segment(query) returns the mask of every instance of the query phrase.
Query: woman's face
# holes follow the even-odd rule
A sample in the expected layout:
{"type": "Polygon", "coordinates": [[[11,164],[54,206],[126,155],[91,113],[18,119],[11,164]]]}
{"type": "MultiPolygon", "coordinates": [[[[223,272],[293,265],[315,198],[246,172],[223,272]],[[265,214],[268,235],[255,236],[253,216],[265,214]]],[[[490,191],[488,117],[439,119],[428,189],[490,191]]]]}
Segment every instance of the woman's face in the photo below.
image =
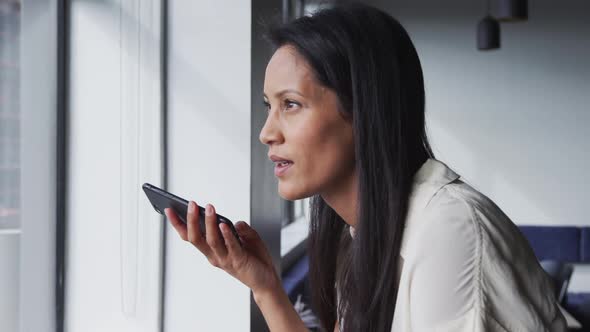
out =
{"type": "Polygon", "coordinates": [[[279,48],[274,54],[267,65],[264,84],[264,101],[268,115],[259,137],[260,141],[270,147],[267,155],[290,161],[285,167],[275,161],[275,174],[278,178],[278,191],[280,196],[288,200],[295,200],[318,194],[328,194],[338,190],[353,177],[355,164],[354,159],[354,147],[352,123],[340,114],[337,96],[332,90],[322,86],[316,81],[309,66],[303,57],[291,46],[287,45],[279,48]]]}

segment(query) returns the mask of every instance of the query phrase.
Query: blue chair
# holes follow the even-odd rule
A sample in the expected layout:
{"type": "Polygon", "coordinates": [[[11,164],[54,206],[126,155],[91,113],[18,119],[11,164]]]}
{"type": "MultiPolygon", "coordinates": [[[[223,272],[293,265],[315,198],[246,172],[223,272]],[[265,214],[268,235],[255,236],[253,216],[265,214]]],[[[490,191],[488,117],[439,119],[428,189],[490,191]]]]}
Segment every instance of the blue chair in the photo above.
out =
{"type": "Polygon", "coordinates": [[[565,263],[561,261],[553,260],[544,260],[539,263],[551,278],[553,282],[554,286],[555,295],[559,302],[559,303],[563,305],[568,286],[570,281],[573,269],[572,265],[565,263]]]}

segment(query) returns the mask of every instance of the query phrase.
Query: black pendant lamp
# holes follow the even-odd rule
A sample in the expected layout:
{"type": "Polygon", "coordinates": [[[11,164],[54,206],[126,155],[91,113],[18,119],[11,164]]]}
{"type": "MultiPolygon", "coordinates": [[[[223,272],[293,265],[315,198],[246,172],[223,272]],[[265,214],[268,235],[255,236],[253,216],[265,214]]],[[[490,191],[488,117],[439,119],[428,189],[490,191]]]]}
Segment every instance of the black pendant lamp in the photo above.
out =
{"type": "Polygon", "coordinates": [[[490,15],[490,5],[489,0],[486,1],[487,7],[487,15],[478,23],[477,30],[477,46],[479,50],[492,50],[500,48],[500,27],[499,23],[495,18],[490,15]]]}
{"type": "Polygon", "coordinates": [[[478,24],[477,31],[477,46],[479,50],[492,50],[500,48],[500,26],[497,20],[492,17],[488,15],[481,20],[478,24]]]}
{"type": "Polygon", "coordinates": [[[525,21],[528,19],[528,0],[496,0],[497,9],[497,13],[496,17],[498,21],[506,22],[510,22],[525,21]]]}

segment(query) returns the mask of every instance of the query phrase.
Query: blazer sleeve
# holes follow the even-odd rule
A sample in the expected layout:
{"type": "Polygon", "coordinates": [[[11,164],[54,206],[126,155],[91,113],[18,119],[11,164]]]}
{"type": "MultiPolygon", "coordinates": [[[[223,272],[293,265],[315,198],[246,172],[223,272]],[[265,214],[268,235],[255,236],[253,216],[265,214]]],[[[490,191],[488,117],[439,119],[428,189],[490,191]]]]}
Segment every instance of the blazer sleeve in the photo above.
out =
{"type": "Polygon", "coordinates": [[[490,314],[483,312],[480,269],[482,251],[481,232],[470,207],[465,201],[442,193],[439,197],[434,197],[425,209],[421,225],[419,244],[412,253],[415,263],[412,267],[410,286],[410,312],[412,316],[412,331],[449,331],[460,332],[507,331],[490,314]]]}
{"type": "Polygon", "coordinates": [[[508,331],[566,331],[565,323],[552,293],[546,290],[550,289],[550,282],[523,238],[509,219],[494,205],[484,198],[465,198],[455,189],[443,188],[433,198],[424,210],[417,240],[411,251],[413,264],[409,268],[409,309],[413,331],[503,332],[508,331]]]}

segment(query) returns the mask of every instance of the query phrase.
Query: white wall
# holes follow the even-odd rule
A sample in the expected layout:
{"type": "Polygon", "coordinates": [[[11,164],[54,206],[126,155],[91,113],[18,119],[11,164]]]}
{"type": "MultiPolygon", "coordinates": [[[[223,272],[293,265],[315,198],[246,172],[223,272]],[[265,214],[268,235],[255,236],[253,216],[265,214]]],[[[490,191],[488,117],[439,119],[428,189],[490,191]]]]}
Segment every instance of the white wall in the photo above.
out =
{"type": "MultiPolygon", "coordinates": [[[[218,1],[214,3],[202,0],[169,2],[169,140],[168,144],[169,154],[168,184],[171,191],[201,205],[212,202],[218,212],[235,222],[243,220],[249,223],[250,199],[250,1],[218,1]]],[[[167,267],[165,297],[165,331],[250,331],[250,307],[249,289],[219,269],[212,267],[201,253],[191,245],[180,240],[173,228],[167,227],[167,267]]]]}
{"type": "Polygon", "coordinates": [[[456,0],[441,2],[433,0],[414,0],[393,2],[376,1],[380,6],[399,19],[411,35],[422,61],[426,83],[428,125],[436,156],[452,166],[471,183],[494,200],[517,224],[529,224],[590,225],[590,221],[584,208],[586,197],[590,196],[590,182],[587,172],[590,165],[588,130],[590,123],[590,21],[586,18],[590,10],[590,3],[583,0],[560,2],[542,0],[529,2],[529,22],[501,25],[502,49],[484,53],[476,50],[476,24],[484,15],[483,1],[456,0]]]}
{"type": "MultiPolygon", "coordinates": [[[[590,44],[590,3],[583,0],[560,2],[545,0],[529,1],[529,20],[525,23],[501,24],[502,49],[483,53],[476,50],[476,24],[485,15],[484,1],[454,0],[441,2],[436,0],[376,1],[368,1],[389,12],[405,26],[417,48],[424,69],[427,101],[427,123],[436,157],[446,162],[478,189],[490,197],[518,224],[551,225],[590,225],[586,208],[590,191],[590,153],[590,44]]],[[[569,290],[590,290],[590,270],[578,267],[569,290]]]]}
{"type": "Polygon", "coordinates": [[[100,2],[79,0],[71,3],[68,136],[68,166],[65,324],[65,331],[97,331],[154,332],[160,330],[161,277],[161,244],[163,237],[163,218],[154,212],[141,188],[143,181],[161,186],[161,114],[159,94],[159,1],[131,0],[100,2]]]}

